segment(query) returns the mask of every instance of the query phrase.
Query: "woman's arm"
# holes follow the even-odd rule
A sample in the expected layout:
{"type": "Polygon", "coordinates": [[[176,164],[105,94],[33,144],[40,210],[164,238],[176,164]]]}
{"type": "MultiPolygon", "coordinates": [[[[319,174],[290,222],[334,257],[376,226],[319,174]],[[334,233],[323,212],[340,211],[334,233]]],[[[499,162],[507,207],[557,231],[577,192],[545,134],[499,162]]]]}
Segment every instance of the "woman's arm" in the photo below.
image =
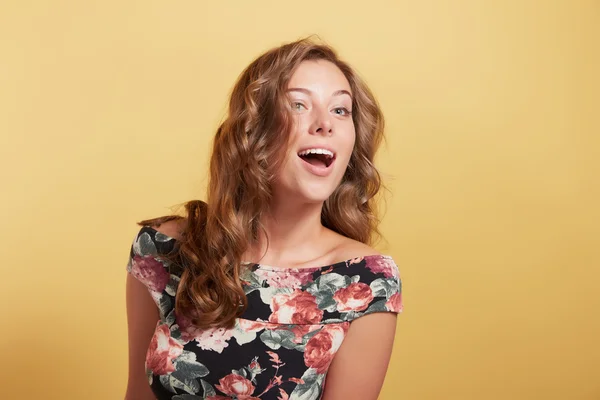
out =
{"type": "Polygon", "coordinates": [[[376,400],[382,387],[391,355],[396,329],[397,313],[372,313],[358,318],[351,322],[347,335],[331,363],[325,382],[324,394],[322,400],[376,400]]]}
{"type": "Polygon", "coordinates": [[[145,372],[145,359],[147,350],[151,339],[154,333],[159,317],[158,309],[149,292],[148,288],[130,274],[127,274],[126,287],[126,299],[128,334],[129,358],[129,369],[127,387],[125,396],[125,400],[156,400],[151,390],[145,372]]]}
{"type": "MultiPolygon", "coordinates": [[[[154,301],[147,287],[130,273],[127,273],[126,294],[128,329],[129,351],[129,374],[125,400],[156,400],[149,386],[145,371],[145,365],[146,353],[160,317],[158,307],[154,301]]],[[[166,222],[154,227],[160,233],[179,240],[187,219],[181,219],[166,222]]]]}

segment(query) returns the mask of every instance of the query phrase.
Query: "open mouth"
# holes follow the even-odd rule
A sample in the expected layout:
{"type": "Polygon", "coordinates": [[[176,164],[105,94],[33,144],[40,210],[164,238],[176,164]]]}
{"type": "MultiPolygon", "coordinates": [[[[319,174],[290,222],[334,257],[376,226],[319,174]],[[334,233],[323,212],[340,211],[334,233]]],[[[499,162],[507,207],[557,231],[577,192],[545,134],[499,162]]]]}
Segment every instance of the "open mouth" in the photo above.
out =
{"type": "Polygon", "coordinates": [[[324,168],[328,168],[332,164],[335,159],[335,154],[331,155],[329,154],[307,153],[309,154],[304,153],[300,153],[299,156],[301,158],[306,162],[314,166],[324,168]]]}

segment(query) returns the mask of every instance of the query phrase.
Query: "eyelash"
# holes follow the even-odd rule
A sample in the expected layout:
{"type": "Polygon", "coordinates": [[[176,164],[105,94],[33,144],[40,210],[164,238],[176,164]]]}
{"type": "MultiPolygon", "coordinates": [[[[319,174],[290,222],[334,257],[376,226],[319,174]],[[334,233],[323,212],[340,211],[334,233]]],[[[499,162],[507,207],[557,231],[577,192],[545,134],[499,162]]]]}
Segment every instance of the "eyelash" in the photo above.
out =
{"type": "Polygon", "coordinates": [[[300,105],[305,108],[307,108],[300,102],[292,102],[292,108],[295,108],[296,105],[300,105]]]}
{"type": "MultiPolygon", "coordinates": [[[[337,107],[333,110],[342,110],[346,113],[344,114],[336,114],[338,115],[347,116],[352,114],[352,112],[345,107],[337,107]]],[[[292,102],[292,108],[295,108],[298,104],[306,109],[306,106],[300,102],[292,102]]]]}
{"type": "MultiPolygon", "coordinates": [[[[346,114],[344,115],[348,116],[346,115],[351,115],[352,113],[351,111],[344,107],[338,107],[333,110],[344,110],[346,114]]],[[[340,115],[339,113],[338,115],[340,115]]]]}

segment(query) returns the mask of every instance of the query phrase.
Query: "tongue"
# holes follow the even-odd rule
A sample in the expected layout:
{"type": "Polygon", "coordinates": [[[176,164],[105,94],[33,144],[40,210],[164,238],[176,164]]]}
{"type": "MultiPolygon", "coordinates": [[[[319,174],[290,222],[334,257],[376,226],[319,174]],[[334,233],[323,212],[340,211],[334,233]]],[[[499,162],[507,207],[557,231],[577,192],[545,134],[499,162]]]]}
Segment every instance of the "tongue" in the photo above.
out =
{"type": "Polygon", "coordinates": [[[326,163],[320,158],[317,156],[306,156],[301,158],[312,165],[313,165],[321,167],[326,167],[326,163]]]}

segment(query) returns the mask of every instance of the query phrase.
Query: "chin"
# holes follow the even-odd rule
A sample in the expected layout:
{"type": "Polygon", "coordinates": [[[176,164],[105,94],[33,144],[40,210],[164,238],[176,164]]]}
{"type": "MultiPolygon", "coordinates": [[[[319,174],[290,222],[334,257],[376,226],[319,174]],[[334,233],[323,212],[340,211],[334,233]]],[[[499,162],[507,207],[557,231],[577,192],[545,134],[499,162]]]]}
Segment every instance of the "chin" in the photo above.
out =
{"type": "Polygon", "coordinates": [[[306,201],[307,203],[316,204],[323,203],[330,197],[328,196],[323,196],[319,197],[315,196],[310,196],[312,197],[306,197],[306,201]]]}
{"type": "Polygon", "coordinates": [[[275,183],[276,189],[283,197],[295,200],[299,200],[306,203],[324,203],[333,193],[339,184],[340,178],[336,178],[335,174],[319,181],[314,178],[307,178],[304,174],[300,175],[291,173],[287,175],[282,174],[275,183]]]}
{"type": "Polygon", "coordinates": [[[321,186],[322,187],[314,188],[306,187],[297,192],[296,196],[306,199],[307,202],[314,203],[322,203],[326,201],[330,197],[334,190],[332,188],[321,186]]]}

